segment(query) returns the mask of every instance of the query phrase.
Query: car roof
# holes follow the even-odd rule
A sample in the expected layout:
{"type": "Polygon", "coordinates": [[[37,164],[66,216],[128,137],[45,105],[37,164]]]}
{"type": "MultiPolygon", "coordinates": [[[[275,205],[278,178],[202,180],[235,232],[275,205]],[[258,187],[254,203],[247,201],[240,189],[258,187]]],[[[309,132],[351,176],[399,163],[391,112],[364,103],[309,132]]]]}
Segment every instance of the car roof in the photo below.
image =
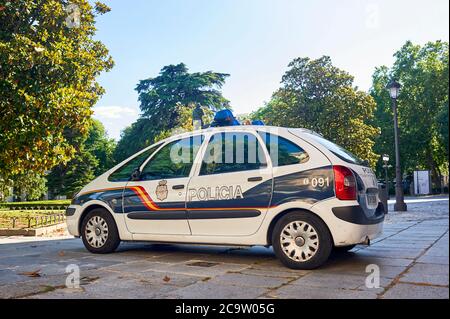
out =
{"type": "Polygon", "coordinates": [[[189,136],[194,135],[205,133],[227,132],[238,131],[249,131],[253,132],[256,131],[271,132],[273,133],[277,131],[283,131],[285,132],[289,130],[294,130],[298,133],[316,133],[310,130],[302,128],[291,128],[275,126],[259,125],[237,125],[233,126],[210,127],[198,130],[186,132],[178,134],[175,134],[161,141],[168,141],[189,136]]]}
{"type": "Polygon", "coordinates": [[[296,136],[302,135],[302,133],[306,133],[318,135],[321,135],[309,129],[301,128],[292,128],[276,126],[262,125],[236,125],[234,126],[230,126],[210,127],[202,129],[175,134],[154,144],[163,143],[169,142],[174,140],[204,133],[228,132],[239,131],[246,131],[253,132],[258,131],[267,132],[275,134],[279,133],[284,134],[288,133],[290,131],[295,131],[296,136]]]}

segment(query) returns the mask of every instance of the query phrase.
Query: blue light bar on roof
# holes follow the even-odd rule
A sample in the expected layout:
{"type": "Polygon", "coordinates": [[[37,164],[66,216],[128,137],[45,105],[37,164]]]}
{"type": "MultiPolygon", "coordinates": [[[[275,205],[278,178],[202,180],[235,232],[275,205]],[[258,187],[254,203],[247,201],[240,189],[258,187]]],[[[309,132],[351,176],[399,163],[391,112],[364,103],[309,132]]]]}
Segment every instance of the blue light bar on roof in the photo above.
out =
{"type": "Polygon", "coordinates": [[[210,126],[212,127],[229,126],[233,126],[240,125],[240,124],[236,119],[231,111],[227,109],[223,109],[225,110],[221,110],[216,113],[213,121],[210,126]]]}

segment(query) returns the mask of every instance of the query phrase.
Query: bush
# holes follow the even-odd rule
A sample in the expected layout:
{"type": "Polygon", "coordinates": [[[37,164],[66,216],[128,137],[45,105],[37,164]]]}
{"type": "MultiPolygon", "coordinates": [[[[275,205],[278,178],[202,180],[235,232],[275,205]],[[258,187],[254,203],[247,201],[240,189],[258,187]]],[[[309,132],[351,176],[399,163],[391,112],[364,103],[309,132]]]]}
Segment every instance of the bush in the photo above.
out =
{"type": "Polygon", "coordinates": [[[29,208],[36,208],[59,209],[64,208],[70,205],[71,200],[48,200],[44,201],[39,201],[17,202],[8,202],[0,203],[0,207],[2,208],[11,209],[16,210],[14,209],[29,208]]]}

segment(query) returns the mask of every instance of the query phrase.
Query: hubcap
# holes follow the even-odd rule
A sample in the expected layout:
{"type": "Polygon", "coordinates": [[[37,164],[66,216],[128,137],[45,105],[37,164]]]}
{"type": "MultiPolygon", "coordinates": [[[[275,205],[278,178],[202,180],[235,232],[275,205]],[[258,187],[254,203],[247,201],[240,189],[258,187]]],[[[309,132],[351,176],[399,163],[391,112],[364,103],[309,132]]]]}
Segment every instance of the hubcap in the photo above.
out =
{"type": "Polygon", "coordinates": [[[312,258],[317,252],[319,248],[319,240],[317,232],[311,225],[303,221],[295,221],[286,225],[283,229],[280,235],[280,241],[283,252],[291,259],[298,262],[304,262],[312,258]]]}
{"type": "Polygon", "coordinates": [[[85,230],[85,237],[87,241],[91,246],[95,248],[99,248],[103,246],[106,242],[108,238],[108,226],[106,222],[102,217],[98,216],[94,216],[89,219],[86,225],[85,230]]]}
{"type": "Polygon", "coordinates": [[[303,237],[299,236],[295,238],[295,244],[300,247],[302,247],[305,243],[305,239],[303,237]]]}

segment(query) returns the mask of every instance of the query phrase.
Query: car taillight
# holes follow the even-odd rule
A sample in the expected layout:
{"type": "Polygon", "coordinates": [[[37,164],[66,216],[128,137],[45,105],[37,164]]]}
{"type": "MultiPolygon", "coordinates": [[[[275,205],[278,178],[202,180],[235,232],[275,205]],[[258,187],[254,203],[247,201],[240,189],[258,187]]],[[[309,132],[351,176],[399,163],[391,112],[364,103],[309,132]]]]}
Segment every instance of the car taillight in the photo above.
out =
{"type": "Polygon", "coordinates": [[[357,192],[356,187],[356,180],[354,175],[350,169],[346,167],[342,166],[333,166],[334,175],[335,179],[335,193],[337,198],[341,200],[356,200],[356,196],[357,192]]]}

